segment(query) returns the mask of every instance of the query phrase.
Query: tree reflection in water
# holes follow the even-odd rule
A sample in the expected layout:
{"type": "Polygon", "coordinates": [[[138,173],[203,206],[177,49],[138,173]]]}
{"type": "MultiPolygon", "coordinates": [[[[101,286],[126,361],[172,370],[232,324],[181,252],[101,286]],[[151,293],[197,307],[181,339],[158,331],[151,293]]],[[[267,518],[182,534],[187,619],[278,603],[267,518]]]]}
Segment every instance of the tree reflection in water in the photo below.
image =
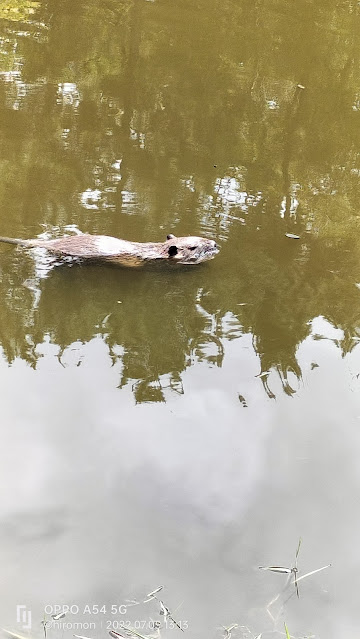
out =
{"type": "Polygon", "coordinates": [[[284,391],[291,396],[301,375],[296,349],[311,332],[311,320],[321,315],[344,333],[336,345],[345,356],[359,340],[358,244],[356,239],[359,225],[359,33],[351,1],[334,7],[330,0],[311,6],[303,0],[294,7],[280,1],[277,12],[265,3],[201,1],[197,9],[202,28],[188,20],[188,3],[168,7],[161,3],[78,1],[18,2],[15,12],[0,10],[0,157],[1,235],[32,237],[47,229],[53,235],[61,234],[69,224],[82,230],[144,241],[161,239],[167,233],[208,235],[221,243],[221,253],[212,263],[195,270],[170,271],[151,268],[134,272],[101,267],[57,268],[41,274],[28,255],[1,246],[0,341],[8,363],[20,357],[36,368],[40,344],[47,340],[58,345],[60,354],[76,342],[83,345],[97,335],[107,344],[111,360],[123,362],[119,388],[130,382],[137,402],[164,401],[168,392],[183,393],[181,373],[197,360],[221,367],[228,342],[250,332],[260,361],[259,378],[270,398],[275,395],[267,376],[277,370],[284,391]],[[334,34],[345,31],[350,37],[336,39],[334,34]],[[300,236],[299,240],[286,237],[286,233],[300,236]]]}

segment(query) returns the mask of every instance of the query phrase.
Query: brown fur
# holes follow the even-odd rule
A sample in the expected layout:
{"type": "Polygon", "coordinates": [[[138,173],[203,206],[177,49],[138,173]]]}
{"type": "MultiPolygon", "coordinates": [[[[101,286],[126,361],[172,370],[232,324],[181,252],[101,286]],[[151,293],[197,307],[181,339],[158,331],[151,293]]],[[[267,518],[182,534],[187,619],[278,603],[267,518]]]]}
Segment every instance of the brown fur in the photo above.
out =
{"type": "Polygon", "coordinates": [[[38,239],[24,240],[13,238],[0,237],[0,241],[20,245],[26,247],[39,247],[44,248],[54,254],[61,256],[69,256],[86,260],[97,260],[130,266],[137,266],[151,260],[165,260],[171,263],[190,264],[197,264],[213,258],[219,251],[214,241],[199,237],[182,237],[178,238],[169,234],[166,241],[162,243],[138,243],[105,236],[85,234],[72,236],[67,236],[52,240],[44,240],[38,239]]]}

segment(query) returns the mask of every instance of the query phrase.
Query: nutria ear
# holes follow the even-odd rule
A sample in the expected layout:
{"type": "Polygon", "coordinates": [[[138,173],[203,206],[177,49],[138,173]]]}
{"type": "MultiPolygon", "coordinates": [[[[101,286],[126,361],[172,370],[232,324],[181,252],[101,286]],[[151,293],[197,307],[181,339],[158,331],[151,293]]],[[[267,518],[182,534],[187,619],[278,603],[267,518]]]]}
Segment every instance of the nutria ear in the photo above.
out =
{"type": "Polygon", "coordinates": [[[172,234],[168,234],[167,236],[167,240],[173,239],[176,237],[172,234]]]}
{"type": "Polygon", "coordinates": [[[178,252],[177,246],[173,245],[169,247],[168,251],[169,257],[171,257],[175,256],[178,252]]]}

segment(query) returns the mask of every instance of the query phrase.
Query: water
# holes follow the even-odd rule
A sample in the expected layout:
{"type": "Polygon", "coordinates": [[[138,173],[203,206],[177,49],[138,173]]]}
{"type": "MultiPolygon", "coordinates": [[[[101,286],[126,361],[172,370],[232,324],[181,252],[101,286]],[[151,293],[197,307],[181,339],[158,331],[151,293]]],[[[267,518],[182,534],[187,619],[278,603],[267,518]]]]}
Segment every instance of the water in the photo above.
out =
{"type": "Polygon", "coordinates": [[[55,237],[80,230],[138,241],[162,241],[168,233],[214,238],[222,249],[214,260],[198,267],[133,269],[53,263],[45,253],[0,245],[0,321],[2,412],[0,527],[1,547],[1,626],[23,636],[44,637],[41,622],[46,610],[49,639],[78,635],[97,638],[131,624],[141,634],[153,634],[151,619],[162,621],[161,637],[181,632],[159,614],[159,601],[142,602],[153,588],[165,585],[158,594],[189,637],[222,637],[230,624],[234,639],[280,635],[285,620],[292,636],[342,639],[358,633],[359,546],[360,306],[359,240],[360,178],[359,6],[350,0],[345,2],[225,1],[108,0],[42,1],[13,0],[0,6],[0,232],[10,237],[55,237]],[[299,582],[300,600],[291,585],[283,592],[287,576],[258,570],[258,565],[293,567],[300,536],[299,576],[331,563],[332,567],[299,582]],[[49,615],[71,608],[56,624],[49,615]],[[127,608],[127,599],[141,602],[127,608]]]}

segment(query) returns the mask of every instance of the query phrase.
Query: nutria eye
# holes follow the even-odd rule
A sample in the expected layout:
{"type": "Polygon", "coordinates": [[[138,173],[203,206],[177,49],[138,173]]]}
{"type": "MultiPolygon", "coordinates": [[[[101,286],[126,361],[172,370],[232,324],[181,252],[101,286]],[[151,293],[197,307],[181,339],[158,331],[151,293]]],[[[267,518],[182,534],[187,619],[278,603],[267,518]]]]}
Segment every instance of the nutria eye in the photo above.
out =
{"type": "Polygon", "coordinates": [[[169,247],[168,252],[169,256],[171,257],[175,256],[178,252],[177,246],[173,245],[169,247]]]}
{"type": "Polygon", "coordinates": [[[193,251],[194,250],[196,249],[196,246],[192,247],[191,246],[189,250],[193,251]]]}

